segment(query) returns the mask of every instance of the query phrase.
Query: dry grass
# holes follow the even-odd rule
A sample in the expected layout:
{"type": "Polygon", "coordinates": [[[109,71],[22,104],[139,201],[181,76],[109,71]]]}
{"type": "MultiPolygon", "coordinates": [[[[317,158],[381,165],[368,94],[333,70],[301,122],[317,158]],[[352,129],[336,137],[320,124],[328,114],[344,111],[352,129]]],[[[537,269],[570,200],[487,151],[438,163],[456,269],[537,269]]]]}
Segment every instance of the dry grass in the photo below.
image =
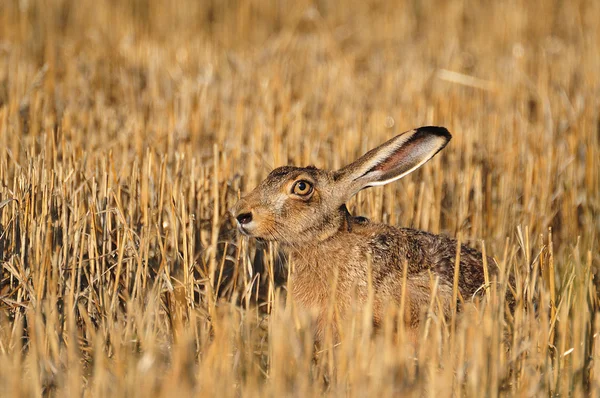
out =
{"type": "Polygon", "coordinates": [[[593,395],[600,394],[600,317],[597,313],[600,219],[600,1],[436,1],[279,1],[182,1],[4,0],[0,4],[0,396],[144,396],[271,396],[290,395],[401,396],[593,395]],[[375,333],[370,329],[369,308],[361,309],[344,325],[341,344],[313,347],[309,318],[286,297],[287,268],[274,247],[262,247],[235,237],[225,213],[241,193],[251,189],[272,167],[288,163],[336,168],[398,132],[426,124],[446,125],[455,135],[448,149],[417,173],[386,187],[363,191],[349,204],[352,212],[377,220],[457,236],[493,256],[502,270],[515,274],[516,309],[505,314],[502,285],[492,283],[483,302],[465,303],[457,321],[435,318],[435,301],[424,312],[419,347],[407,345],[403,328],[396,333],[391,321],[375,333]]]}

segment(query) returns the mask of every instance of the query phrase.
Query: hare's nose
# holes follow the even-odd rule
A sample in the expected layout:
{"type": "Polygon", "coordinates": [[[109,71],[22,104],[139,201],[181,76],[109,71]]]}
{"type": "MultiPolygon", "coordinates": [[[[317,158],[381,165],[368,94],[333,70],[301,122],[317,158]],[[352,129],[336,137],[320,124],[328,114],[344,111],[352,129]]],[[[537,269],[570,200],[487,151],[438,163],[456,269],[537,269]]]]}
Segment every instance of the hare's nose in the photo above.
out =
{"type": "Polygon", "coordinates": [[[246,213],[242,213],[236,216],[236,221],[237,219],[238,223],[242,225],[250,223],[252,220],[252,213],[250,212],[244,212],[246,213]]]}

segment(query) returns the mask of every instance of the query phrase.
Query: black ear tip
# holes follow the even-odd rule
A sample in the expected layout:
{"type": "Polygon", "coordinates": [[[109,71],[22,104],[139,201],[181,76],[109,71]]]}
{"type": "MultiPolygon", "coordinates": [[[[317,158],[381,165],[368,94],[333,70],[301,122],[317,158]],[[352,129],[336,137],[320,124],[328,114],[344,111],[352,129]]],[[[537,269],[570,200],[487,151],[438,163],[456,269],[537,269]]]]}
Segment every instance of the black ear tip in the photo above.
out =
{"type": "Polygon", "coordinates": [[[428,134],[432,134],[438,136],[444,137],[449,142],[452,137],[450,133],[445,127],[437,126],[424,126],[416,129],[418,133],[428,134]]]}

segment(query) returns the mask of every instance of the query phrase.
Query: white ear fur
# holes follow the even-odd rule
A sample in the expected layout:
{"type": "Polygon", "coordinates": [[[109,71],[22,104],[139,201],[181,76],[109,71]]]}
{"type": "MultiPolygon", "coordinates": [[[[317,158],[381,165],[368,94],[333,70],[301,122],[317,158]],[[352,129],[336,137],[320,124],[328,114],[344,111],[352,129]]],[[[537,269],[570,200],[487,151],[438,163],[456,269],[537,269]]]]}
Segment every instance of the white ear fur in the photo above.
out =
{"type": "Polygon", "coordinates": [[[446,146],[452,137],[446,128],[441,127],[427,126],[412,130],[399,135],[370,151],[354,162],[335,173],[336,180],[344,183],[347,197],[350,197],[362,189],[373,186],[383,185],[400,179],[420,167],[446,146]]]}

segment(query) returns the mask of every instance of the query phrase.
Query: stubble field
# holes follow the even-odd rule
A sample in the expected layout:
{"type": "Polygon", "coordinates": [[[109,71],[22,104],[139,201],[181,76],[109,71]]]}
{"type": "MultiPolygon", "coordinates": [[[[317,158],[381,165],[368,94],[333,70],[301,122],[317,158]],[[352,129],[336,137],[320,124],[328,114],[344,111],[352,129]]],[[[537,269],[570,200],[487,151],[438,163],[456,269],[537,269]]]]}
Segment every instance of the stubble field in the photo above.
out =
{"type": "Polygon", "coordinates": [[[600,394],[600,323],[598,285],[600,258],[600,2],[594,1],[384,1],[209,1],[9,0],[0,2],[0,396],[429,396],[531,396],[600,394]],[[397,133],[424,125],[444,125],[454,134],[448,148],[420,170],[395,183],[361,192],[348,205],[351,212],[374,220],[455,236],[493,257],[500,276],[475,303],[465,297],[458,318],[437,318],[435,298],[423,312],[418,345],[409,343],[404,328],[389,319],[379,330],[372,330],[369,307],[358,309],[343,325],[340,342],[330,338],[315,347],[311,331],[314,320],[287,297],[288,266],[274,244],[261,245],[238,237],[226,211],[275,167],[288,164],[338,168],[397,133]],[[506,311],[505,290],[517,300],[513,311],[506,311]],[[511,287],[505,283],[508,273],[515,276],[511,287]]]}

